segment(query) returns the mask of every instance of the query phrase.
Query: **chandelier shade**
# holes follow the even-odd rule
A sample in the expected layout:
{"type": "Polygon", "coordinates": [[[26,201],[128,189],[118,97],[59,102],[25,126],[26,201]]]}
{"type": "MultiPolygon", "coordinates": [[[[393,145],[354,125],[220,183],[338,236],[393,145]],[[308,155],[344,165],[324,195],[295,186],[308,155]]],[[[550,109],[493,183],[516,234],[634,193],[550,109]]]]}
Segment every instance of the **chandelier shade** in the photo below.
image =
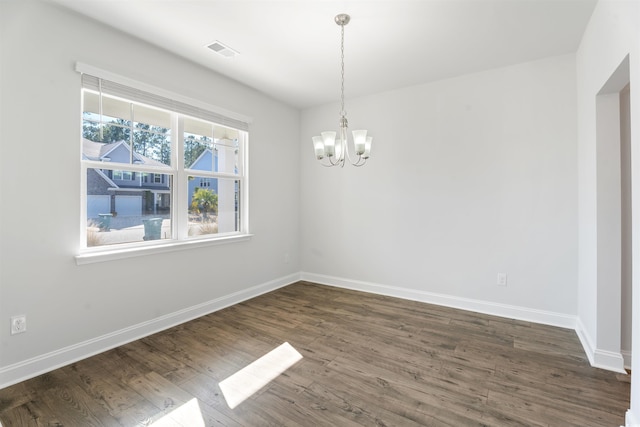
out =
{"type": "Polygon", "coordinates": [[[350,22],[350,16],[346,14],[340,14],[335,17],[335,23],[341,27],[341,106],[338,132],[334,131],[325,131],[320,133],[320,136],[313,136],[312,141],[315,155],[317,160],[321,161],[322,165],[327,167],[338,166],[343,167],[347,160],[354,166],[361,166],[365,164],[371,153],[372,137],[367,135],[367,130],[356,130],[352,131],[354,156],[352,159],[348,141],[348,123],[344,106],[344,27],[350,22]]]}

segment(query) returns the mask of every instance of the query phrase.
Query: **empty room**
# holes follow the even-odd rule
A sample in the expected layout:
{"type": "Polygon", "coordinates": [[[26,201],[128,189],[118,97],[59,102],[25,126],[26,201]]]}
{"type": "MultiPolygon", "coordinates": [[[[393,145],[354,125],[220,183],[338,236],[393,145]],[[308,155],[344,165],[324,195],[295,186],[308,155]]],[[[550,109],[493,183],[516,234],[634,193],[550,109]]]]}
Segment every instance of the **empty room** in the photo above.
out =
{"type": "Polygon", "coordinates": [[[640,2],[633,0],[375,0],[367,1],[171,0],[0,0],[0,426],[128,426],[640,426],[640,381],[633,378],[633,366],[640,363],[640,160],[640,2]]]}

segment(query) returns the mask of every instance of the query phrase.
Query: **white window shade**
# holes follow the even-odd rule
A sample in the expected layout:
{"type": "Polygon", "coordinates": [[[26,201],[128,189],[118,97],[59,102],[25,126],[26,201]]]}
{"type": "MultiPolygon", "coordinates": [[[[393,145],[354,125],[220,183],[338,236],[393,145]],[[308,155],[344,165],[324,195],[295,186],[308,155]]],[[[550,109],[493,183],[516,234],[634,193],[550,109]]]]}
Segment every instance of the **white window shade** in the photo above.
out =
{"type": "Polygon", "coordinates": [[[192,134],[204,136],[209,138],[226,139],[238,139],[239,135],[237,129],[217,125],[211,126],[211,123],[191,118],[185,118],[184,123],[184,131],[192,134]]]}
{"type": "Polygon", "coordinates": [[[215,107],[210,108],[197,106],[195,100],[181,101],[182,96],[164,91],[164,95],[158,95],[159,90],[154,89],[152,93],[139,88],[145,84],[138,84],[128,79],[122,78],[122,83],[114,80],[119,80],[117,76],[83,64],[77,63],[76,70],[82,74],[82,87],[91,90],[164,109],[197,118],[244,131],[249,131],[249,118],[234,117],[230,114],[216,111],[215,107]]]}
{"type": "Polygon", "coordinates": [[[167,110],[156,108],[150,108],[141,104],[135,104],[104,94],[101,98],[97,92],[86,92],[84,96],[84,101],[83,108],[85,112],[89,112],[97,115],[101,113],[104,116],[114,118],[121,118],[128,121],[133,118],[134,122],[142,123],[165,128],[171,128],[171,115],[167,110]],[[101,104],[102,110],[99,109],[101,104]]]}

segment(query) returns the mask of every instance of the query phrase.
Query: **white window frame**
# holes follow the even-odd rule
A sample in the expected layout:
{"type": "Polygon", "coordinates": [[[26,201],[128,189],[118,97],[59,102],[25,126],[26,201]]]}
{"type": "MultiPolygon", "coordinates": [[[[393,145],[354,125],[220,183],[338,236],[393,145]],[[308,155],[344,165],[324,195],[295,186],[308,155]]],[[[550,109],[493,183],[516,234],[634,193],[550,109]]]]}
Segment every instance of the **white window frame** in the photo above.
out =
{"type": "MultiPolygon", "coordinates": [[[[244,116],[159,88],[140,82],[85,64],[77,63],[75,71],[131,88],[132,92],[142,91],[147,95],[160,97],[164,101],[174,101],[179,104],[179,108],[192,108],[197,118],[233,128],[239,129],[231,124],[240,124],[244,127],[239,130],[239,169],[238,174],[203,173],[197,170],[198,175],[206,175],[219,178],[228,178],[240,181],[240,219],[239,230],[233,233],[215,234],[194,238],[188,236],[187,211],[188,188],[187,177],[195,172],[184,168],[184,144],[181,143],[183,132],[180,116],[194,117],[181,111],[177,112],[170,110],[172,117],[171,148],[171,166],[152,172],[153,167],[128,164],[109,165],[108,168],[141,173],[151,173],[164,174],[172,177],[171,202],[172,237],[168,239],[91,247],[86,247],[87,195],[87,169],[104,169],[106,165],[98,161],[81,159],[81,187],[80,202],[81,214],[79,252],[74,259],[78,265],[206,246],[223,244],[247,240],[253,236],[249,233],[248,160],[248,128],[251,118],[244,116]],[[214,121],[210,120],[211,115],[218,119],[214,121]]],[[[157,108],[157,105],[147,104],[157,108]]],[[[82,122],[81,115],[78,121],[82,122]]]]}

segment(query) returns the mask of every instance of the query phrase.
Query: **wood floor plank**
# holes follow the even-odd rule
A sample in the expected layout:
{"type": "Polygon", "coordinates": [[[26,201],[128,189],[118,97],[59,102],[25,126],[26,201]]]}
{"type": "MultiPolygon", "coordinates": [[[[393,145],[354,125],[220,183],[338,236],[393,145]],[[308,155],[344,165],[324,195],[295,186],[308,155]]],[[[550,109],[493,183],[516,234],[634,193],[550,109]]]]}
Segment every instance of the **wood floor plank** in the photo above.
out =
{"type": "Polygon", "coordinates": [[[28,386],[29,382],[25,381],[25,382],[20,383],[6,389],[0,394],[0,413],[7,412],[24,405],[33,399],[36,394],[36,390],[28,386]]]}
{"type": "MultiPolygon", "coordinates": [[[[447,388],[426,379],[416,378],[412,381],[382,369],[375,370],[365,366],[349,361],[340,359],[332,362],[329,368],[339,373],[338,378],[342,385],[342,390],[366,397],[368,401],[375,401],[377,406],[383,408],[388,412],[394,413],[408,420],[425,425],[432,425],[436,420],[445,421],[459,425],[468,425],[473,424],[471,419],[465,415],[475,411],[475,407],[482,406],[484,398],[468,396],[458,393],[450,393],[447,388]],[[456,402],[454,406],[462,410],[451,410],[452,406],[447,403],[453,397],[456,402]]],[[[475,414],[479,417],[482,413],[475,414]]]]}
{"type": "MultiPolygon", "coordinates": [[[[286,403],[300,406],[307,415],[307,419],[303,425],[309,424],[309,420],[314,420],[315,425],[331,425],[349,427],[361,426],[362,425],[339,415],[340,410],[322,399],[318,396],[311,392],[310,387],[304,387],[304,389],[298,390],[294,393],[286,384],[274,383],[267,391],[268,395],[272,395],[286,403]]],[[[262,407],[268,400],[263,400],[262,396],[259,402],[262,407]]]]}
{"type": "Polygon", "coordinates": [[[68,375],[71,382],[79,387],[95,402],[101,405],[111,415],[116,416],[134,406],[138,404],[145,399],[139,394],[125,385],[114,379],[105,371],[96,364],[86,363],[76,363],[62,368],[68,375]]]}
{"type": "MultiPolygon", "coordinates": [[[[615,407],[613,412],[609,412],[610,405],[601,403],[600,397],[605,400],[605,395],[599,395],[596,400],[586,399],[579,394],[570,394],[566,388],[556,386],[552,387],[547,386],[543,387],[532,384],[516,383],[512,381],[506,381],[498,375],[495,379],[490,381],[490,400],[495,401],[497,394],[503,402],[507,395],[516,402],[525,404],[518,404],[517,407],[533,410],[532,401],[545,408],[540,417],[551,417],[548,422],[554,419],[559,420],[564,420],[568,423],[582,422],[586,425],[597,425],[606,421],[611,415],[615,415],[615,407]]],[[[621,404],[617,408],[622,414],[627,409],[621,404]]]]}
{"type": "Polygon", "coordinates": [[[114,420],[117,420],[119,424],[124,427],[133,426],[139,427],[150,426],[164,417],[165,413],[150,402],[145,399],[144,400],[136,402],[136,404],[126,409],[121,410],[121,411],[113,416],[114,420]]]}
{"type": "Polygon", "coordinates": [[[207,426],[465,426],[616,426],[624,424],[624,414],[629,404],[630,377],[590,367],[574,330],[559,328],[305,282],[299,282],[26,381],[0,391],[0,420],[4,427],[59,426],[192,426],[195,419],[207,426]],[[230,410],[218,383],[283,343],[288,341],[304,358],[234,408],[230,410]]]}
{"type": "Polygon", "coordinates": [[[165,377],[173,382],[180,382],[192,378],[198,374],[196,370],[175,359],[165,352],[158,350],[142,340],[139,340],[122,347],[123,350],[130,358],[138,360],[146,367],[152,371],[158,372],[165,377]]]}
{"type": "Polygon", "coordinates": [[[197,398],[201,405],[206,406],[210,413],[215,415],[210,416],[217,421],[212,425],[241,426],[233,417],[233,412],[229,409],[222,393],[218,386],[218,382],[211,378],[200,375],[184,382],[180,384],[180,388],[197,398]]]}
{"type": "Polygon", "coordinates": [[[58,425],[97,426],[118,426],[119,422],[110,414],[104,409],[100,403],[94,400],[79,387],[74,386],[73,382],[68,382],[49,389],[45,392],[39,395],[41,400],[46,406],[47,410],[45,413],[55,421],[48,421],[48,424],[58,425]]]}
{"type": "Polygon", "coordinates": [[[12,407],[10,411],[5,411],[0,419],[3,427],[38,427],[51,425],[47,418],[48,418],[47,413],[51,411],[47,408],[41,410],[41,405],[39,402],[30,400],[24,404],[12,407]]]}

